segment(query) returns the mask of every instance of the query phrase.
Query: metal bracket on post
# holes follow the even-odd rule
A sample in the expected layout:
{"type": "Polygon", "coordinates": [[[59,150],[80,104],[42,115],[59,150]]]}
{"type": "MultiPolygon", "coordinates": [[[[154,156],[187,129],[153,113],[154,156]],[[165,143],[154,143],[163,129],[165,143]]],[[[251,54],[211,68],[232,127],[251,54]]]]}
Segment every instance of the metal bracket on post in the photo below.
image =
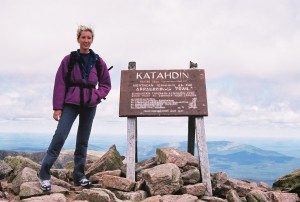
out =
{"type": "Polygon", "coordinates": [[[136,68],[136,62],[132,61],[134,62],[129,62],[128,66],[128,70],[135,70],[136,68]]]}
{"type": "MultiPolygon", "coordinates": [[[[134,180],[135,182],[135,164],[137,161],[137,117],[127,117],[127,164],[126,177],[131,180],[134,180]]],[[[135,70],[136,68],[136,62],[129,62],[128,66],[128,70],[135,70]]]]}

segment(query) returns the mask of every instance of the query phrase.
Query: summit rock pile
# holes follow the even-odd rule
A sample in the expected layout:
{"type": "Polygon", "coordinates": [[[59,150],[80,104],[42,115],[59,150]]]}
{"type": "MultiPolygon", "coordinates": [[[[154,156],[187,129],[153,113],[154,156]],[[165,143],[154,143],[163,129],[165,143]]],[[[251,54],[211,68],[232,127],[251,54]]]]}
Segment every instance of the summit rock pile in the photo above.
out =
{"type": "Polygon", "coordinates": [[[245,180],[230,179],[225,172],[212,173],[211,177],[213,192],[213,196],[205,196],[206,190],[205,184],[201,183],[201,174],[199,170],[199,163],[196,158],[187,152],[171,148],[161,148],[157,149],[156,156],[140,162],[136,164],[136,181],[131,180],[126,178],[126,160],[119,153],[113,144],[106,153],[97,159],[87,160],[86,175],[93,183],[89,188],[85,188],[73,186],[72,171],[72,162],[66,163],[64,168],[57,169],[51,169],[51,176],[52,190],[49,192],[43,192],[39,187],[39,180],[37,174],[40,167],[39,163],[32,160],[26,156],[7,156],[2,160],[0,160],[0,202],[9,201],[35,202],[40,201],[65,202],[69,201],[84,202],[120,202],[125,201],[140,202],[201,202],[205,201],[216,202],[293,202],[300,201],[298,184],[287,183],[287,177],[280,179],[286,186],[281,186],[279,182],[272,188],[263,182],[258,183],[245,180]]]}

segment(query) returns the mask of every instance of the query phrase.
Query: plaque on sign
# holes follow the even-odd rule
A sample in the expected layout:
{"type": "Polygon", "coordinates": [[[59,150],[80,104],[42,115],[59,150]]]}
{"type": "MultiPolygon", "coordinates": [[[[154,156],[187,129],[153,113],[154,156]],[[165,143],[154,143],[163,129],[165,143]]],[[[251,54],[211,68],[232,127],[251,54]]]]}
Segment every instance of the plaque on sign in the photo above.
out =
{"type": "Polygon", "coordinates": [[[134,116],[138,117],[157,116],[208,116],[207,102],[205,78],[205,73],[203,69],[186,69],[184,70],[123,70],[121,74],[120,101],[119,106],[119,117],[130,117],[134,116]]]}

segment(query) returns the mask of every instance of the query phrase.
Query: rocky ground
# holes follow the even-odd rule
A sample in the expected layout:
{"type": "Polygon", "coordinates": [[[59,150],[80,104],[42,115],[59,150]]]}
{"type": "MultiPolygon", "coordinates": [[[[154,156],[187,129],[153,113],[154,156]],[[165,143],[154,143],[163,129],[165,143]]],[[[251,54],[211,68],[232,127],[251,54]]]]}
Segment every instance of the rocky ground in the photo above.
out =
{"type": "MultiPolygon", "coordinates": [[[[154,157],[136,164],[136,182],[126,178],[126,165],[124,159],[113,145],[106,153],[98,157],[95,155],[87,161],[86,171],[86,175],[94,184],[88,188],[85,188],[73,186],[72,177],[72,173],[73,165],[72,161],[61,164],[64,168],[51,170],[52,191],[48,192],[43,192],[39,187],[39,181],[37,174],[40,167],[40,158],[34,158],[34,154],[30,156],[7,156],[0,160],[0,202],[9,201],[35,202],[39,201],[68,202],[66,201],[113,202],[129,201],[138,202],[200,202],[204,201],[219,202],[293,202],[300,201],[299,197],[300,191],[300,170],[297,170],[277,180],[271,188],[264,182],[258,183],[228,178],[227,174],[223,172],[213,173],[211,177],[213,196],[207,196],[207,192],[205,184],[201,183],[201,174],[199,170],[199,162],[189,153],[171,148],[163,148],[157,149],[157,155],[154,157]]],[[[70,160],[65,154],[63,158],[70,160]]]]}

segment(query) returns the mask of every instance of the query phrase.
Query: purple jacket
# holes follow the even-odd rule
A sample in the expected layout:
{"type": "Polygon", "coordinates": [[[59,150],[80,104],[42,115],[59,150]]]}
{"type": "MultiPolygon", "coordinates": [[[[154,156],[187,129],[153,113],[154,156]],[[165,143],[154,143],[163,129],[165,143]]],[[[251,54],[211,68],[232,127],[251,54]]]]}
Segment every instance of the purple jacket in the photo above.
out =
{"type": "MultiPolygon", "coordinates": [[[[88,107],[93,107],[100,103],[102,99],[107,96],[111,88],[111,82],[109,73],[105,62],[100,57],[101,69],[99,83],[98,82],[97,70],[95,66],[92,68],[87,78],[88,79],[83,79],[80,68],[79,64],[75,63],[70,77],[70,81],[73,82],[87,84],[95,85],[99,84],[97,88],[93,88],[90,102],[88,107]]],[[[71,104],[80,105],[80,87],[76,86],[73,86],[66,88],[66,77],[68,69],[68,65],[70,58],[70,54],[65,56],[60,65],[56,74],[53,96],[53,110],[62,110],[65,103],[71,104]]],[[[88,88],[84,88],[84,103],[88,102],[90,92],[88,88]]]]}

